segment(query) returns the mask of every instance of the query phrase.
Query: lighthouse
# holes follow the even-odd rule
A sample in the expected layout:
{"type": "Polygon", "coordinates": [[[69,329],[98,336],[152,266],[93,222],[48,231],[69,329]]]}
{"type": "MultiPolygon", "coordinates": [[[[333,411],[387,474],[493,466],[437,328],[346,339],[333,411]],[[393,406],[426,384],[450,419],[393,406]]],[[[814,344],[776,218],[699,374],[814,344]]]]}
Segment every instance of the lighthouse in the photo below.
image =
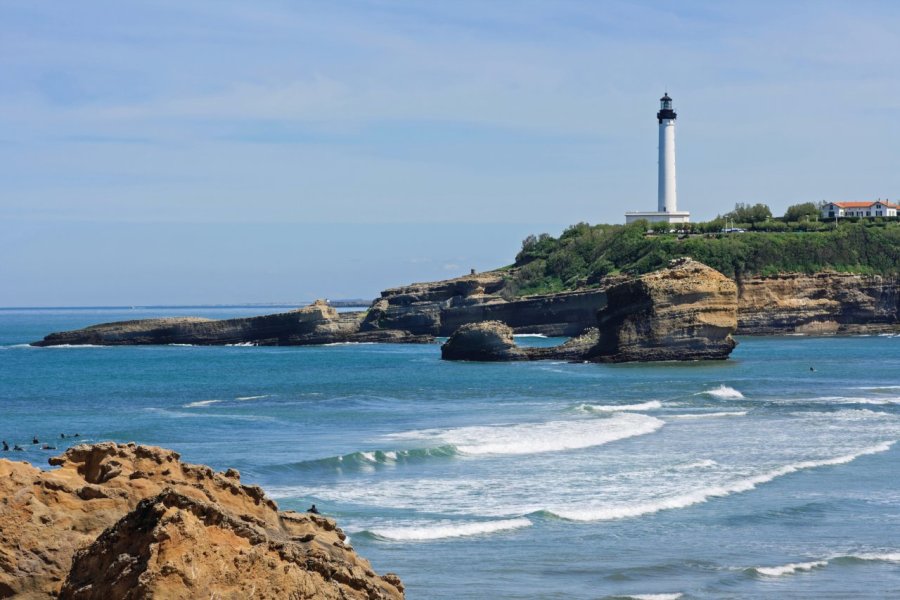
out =
{"type": "Polygon", "coordinates": [[[675,151],[675,123],[677,115],[673,107],[673,100],[666,92],[660,100],[660,108],[657,113],[658,129],[658,198],[657,211],[631,211],[625,213],[627,224],[640,220],[646,220],[652,222],[687,223],[690,219],[690,213],[677,210],[675,151]]]}
{"type": "Polygon", "coordinates": [[[667,93],[660,99],[660,109],[657,115],[659,125],[658,194],[658,212],[672,213],[677,211],[676,187],[675,148],[675,123],[677,115],[672,106],[672,100],[667,93]]]}

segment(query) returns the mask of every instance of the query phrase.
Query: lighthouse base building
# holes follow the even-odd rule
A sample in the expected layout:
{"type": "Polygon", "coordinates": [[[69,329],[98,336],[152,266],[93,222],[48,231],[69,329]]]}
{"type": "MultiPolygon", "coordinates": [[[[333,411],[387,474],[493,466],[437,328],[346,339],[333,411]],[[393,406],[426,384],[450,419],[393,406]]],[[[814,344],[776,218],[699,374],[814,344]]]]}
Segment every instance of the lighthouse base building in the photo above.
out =
{"type": "Polygon", "coordinates": [[[677,224],[690,222],[690,212],[677,210],[675,155],[675,122],[677,115],[673,109],[672,100],[667,93],[660,99],[661,105],[657,117],[659,124],[658,202],[658,211],[633,211],[625,213],[626,223],[630,223],[640,220],[646,220],[652,222],[663,222],[677,224]]]}

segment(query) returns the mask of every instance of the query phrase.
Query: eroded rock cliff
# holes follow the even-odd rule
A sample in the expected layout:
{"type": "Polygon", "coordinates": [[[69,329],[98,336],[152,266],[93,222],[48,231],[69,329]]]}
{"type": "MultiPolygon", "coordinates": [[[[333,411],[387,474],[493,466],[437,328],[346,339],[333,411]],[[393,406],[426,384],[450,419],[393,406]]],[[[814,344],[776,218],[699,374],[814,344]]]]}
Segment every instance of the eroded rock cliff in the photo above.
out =
{"type": "Polygon", "coordinates": [[[0,597],[101,599],[118,598],[216,598],[402,599],[403,587],[396,575],[379,576],[345,542],[346,537],[330,518],[279,510],[259,487],[243,485],[236,470],[218,473],[205,466],[182,463],[177,452],[153,447],[106,443],[76,446],[50,461],[58,470],[42,471],[26,463],[0,459],[0,597]]]}
{"type": "Polygon", "coordinates": [[[599,342],[589,356],[593,360],[608,362],[718,359],[726,359],[736,344],[731,335],[737,328],[737,288],[733,281],[711,268],[688,258],[673,260],[668,268],[620,283],[607,289],[607,306],[598,313],[599,342]]]}
{"type": "Polygon", "coordinates": [[[900,318],[900,282],[895,278],[844,273],[825,272],[811,275],[794,273],[765,277],[746,278],[738,282],[738,334],[815,333],[868,332],[896,329],[900,318]]]}

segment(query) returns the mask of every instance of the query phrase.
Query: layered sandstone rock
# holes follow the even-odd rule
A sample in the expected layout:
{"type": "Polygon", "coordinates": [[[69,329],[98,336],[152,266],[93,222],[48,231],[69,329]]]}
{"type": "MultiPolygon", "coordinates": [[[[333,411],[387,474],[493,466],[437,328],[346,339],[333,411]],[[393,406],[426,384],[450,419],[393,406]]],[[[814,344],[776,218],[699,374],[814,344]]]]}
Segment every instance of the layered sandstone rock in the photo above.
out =
{"type": "Polygon", "coordinates": [[[441,347],[442,359],[449,360],[494,361],[527,360],[527,354],[520,349],[514,341],[512,329],[508,326],[498,321],[485,321],[485,322],[466,324],[457,329],[441,347]]]}
{"type": "Polygon", "coordinates": [[[519,347],[515,342],[512,328],[498,321],[489,321],[478,323],[472,323],[461,326],[441,347],[443,360],[492,361],[508,361],[549,359],[564,360],[583,360],[595,347],[600,336],[597,328],[590,328],[581,335],[570,339],[560,345],[549,347],[519,347]]]}
{"type": "Polygon", "coordinates": [[[501,296],[500,292],[505,282],[502,272],[489,272],[450,280],[416,284],[385,290],[369,311],[360,330],[404,329],[413,333],[449,336],[463,325],[487,321],[499,321],[513,328],[516,333],[539,333],[552,336],[576,336],[596,323],[596,311],[605,305],[605,292],[600,288],[508,299],[501,296]]]}
{"type": "Polygon", "coordinates": [[[403,330],[359,332],[364,313],[340,313],[323,301],[318,301],[311,305],[289,312],[255,317],[215,320],[189,317],[139,320],[100,324],[77,330],[53,333],[31,345],[43,346],[88,344],[101,345],[186,344],[203,345],[247,344],[266,345],[303,345],[348,342],[426,343],[433,341],[429,336],[412,334],[403,330]]]}
{"type": "Polygon", "coordinates": [[[900,281],[894,278],[843,273],[826,272],[814,274],[782,274],[774,276],[745,278],[738,282],[738,333],[747,334],[808,333],[818,334],[827,333],[895,330],[900,320],[900,281]]]}
{"type": "Polygon", "coordinates": [[[627,281],[611,287],[607,291],[607,306],[598,314],[599,343],[591,353],[591,360],[608,362],[719,359],[726,359],[736,344],[731,335],[737,328],[737,290],[734,282],[717,271],[698,262],[687,258],[674,260],[668,268],[627,281]]]}
{"type": "Polygon", "coordinates": [[[316,515],[280,512],[259,487],[242,485],[236,470],[218,473],[204,466],[181,463],[177,453],[159,448],[105,443],[76,446],[50,462],[59,469],[44,472],[28,464],[0,460],[0,597],[101,599],[128,597],[133,598],[258,597],[392,599],[403,598],[402,583],[393,575],[380,576],[344,542],[345,536],[332,520],[316,515]]]}

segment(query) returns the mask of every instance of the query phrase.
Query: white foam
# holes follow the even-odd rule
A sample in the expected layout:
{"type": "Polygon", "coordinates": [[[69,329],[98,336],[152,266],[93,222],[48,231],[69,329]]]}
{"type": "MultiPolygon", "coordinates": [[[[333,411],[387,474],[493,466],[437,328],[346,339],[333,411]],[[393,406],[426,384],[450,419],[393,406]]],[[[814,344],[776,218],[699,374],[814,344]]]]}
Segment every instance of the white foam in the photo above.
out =
{"type": "Polygon", "coordinates": [[[61,344],[59,345],[43,346],[43,348],[61,349],[69,349],[92,348],[105,348],[110,347],[105,345],[85,344],[61,344]]]}
{"type": "Polygon", "coordinates": [[[169,346],[178,347],[194,347],[195,345],[196,344],[182,343],[171,343],[167,345],[169,346]]]}
{"type": "Polygon", "coordinates": [[[701,460],[677,465],[673,467],[676,470],[685,470],[702,469],[715,467],[719,464],[715,460],[709,459],[703,459],[701,460]]]}
{"type": "Polygon", "coordinates": [[[886,553],[865,553],[848,555],[849,558],[854,558],[859,560],[872,561],[895,562],[900,562],[900,552],[890,552],[886,553]]]}
{"type": "Polygon", "coordinates": [[[791,563],[784,565],[772,567],[755,567],[754,570],[761,575],[772,577],[778,577],[786,575],[791,575],[803,571],[809,571],[815,568],[823,567],[828,564],[828,560],[820,560],[801,563],[791,563]]]}
{"type": "Polygon", "coordinates": [[[705,390],[694,395],[707,395],[721,399],[743,399],[744,395],[739,391],[731,387],[724,385],[720,385],[720,386],[711,390],[705,390]]]}
{"type": "Polygon", "coordinates": [[[382,538],[397,541],[420,541],[471,536],[518,529],[531,526],[532,522],[528,518],[520,517],[520,518],[492,521],[457,523],[444,521],[433,524],[419,526],[373,529],[371,533],[382,538]]]}
{"type": "Polygon", "coordinates": [[[270,396],[268,395],[256,395],[254,396],[250,396],[236,397],[236,400],[241,401],[245,401],[265,398],[270,396]]]}
{"type": "Polygon", "coordinates": [[[397,459],[397,452],[392,451],[388,451],[384,453],[384,454],[387,459],[396,461],[397,459]]]}
{"type": "Polygon", "coordinates": [[[749,411],[732,411],[730,412],[720,412],[698,413],[691,413],[672,415],[667,415],[667,418],[676,419],[692,419],[715,418],[735,417],[746,416],[749,411]]]}
{"type": "Polygon", "coordinates": [[[183,405],[183,408],[188,408],[203,407],[211,405],[215,403],[219,403],[221,401],[216,399],[206,400],[192,402],[187,404],[183,405]]]}
{"type": "Polygon", "coordinates": [[[373,462],[373,463],[378,461],[377,460],[374,452],[360,452],[360,454],[366,461],[373,462]]]}
{"type": "Polygon", "coordinates": [[[589,521],[612,520],[634,517],[670,509],[684,508],[696,504],[705,502],[712,498],[723,497],[755,489],[759,485],[771,481],[779,477],[807,469],[845,464],[863,456],[887,451],[895,444],[897,440],[862,449],[854,453],[843,455],[828,459],[803,461],[794,463],[754,476],[727,483],[673,496],[660,498],[649,502],[636,502],[622,505],[600,506],[569,510],[549,510],[561,518],[578,521],[589,521]]]}
{"type": "Polygon", "coordinates": [[[579,405],[575,410],[595,412],[610,412],[633,411],[651,410],[660,409],[662,406],[661,402],[655,400],[642,403],[634,404],[612,405],[597,405],[584,403],[579,405]]]}
{"type": "Polygon", "coordinates": [[[538,333],[525,333],[521,334],[513,334],[513,338],[547,338],[548,336],[538,333]]]}
{"type": "Polygon", "coordinates": [[[853,389],[869,390],[892,389],[900,389],[900,385],[880,385],[876,386],[860,386],[853,389]]]}
{"type": "Polygon", "coordinates": [[[397,439],[427,439],[436,443],[454,445],[462,455],[486,455],[495,454],[520,455],[578,449],[606,444],[611,442],[654,432],[665,424],[662,420],[650,416],[623,412],[607,418],[602,418],[491,426],[476,426],[445,430],[424,430],[395,434],[385,437],[397,439]]]}
{"type": "Polygon", "coordinates": [[[632,594],[621,597],[636,600],[677,600],[683,597],[683,593],[663,593],[659,594],[632,594]]]}
{"type": "Polygon", "coordinates": [[[254,347],[258,345],[256,342],[240,342],[242,343],[237,343],[225,344],[225,346],[230,347],[254,347]]]}

